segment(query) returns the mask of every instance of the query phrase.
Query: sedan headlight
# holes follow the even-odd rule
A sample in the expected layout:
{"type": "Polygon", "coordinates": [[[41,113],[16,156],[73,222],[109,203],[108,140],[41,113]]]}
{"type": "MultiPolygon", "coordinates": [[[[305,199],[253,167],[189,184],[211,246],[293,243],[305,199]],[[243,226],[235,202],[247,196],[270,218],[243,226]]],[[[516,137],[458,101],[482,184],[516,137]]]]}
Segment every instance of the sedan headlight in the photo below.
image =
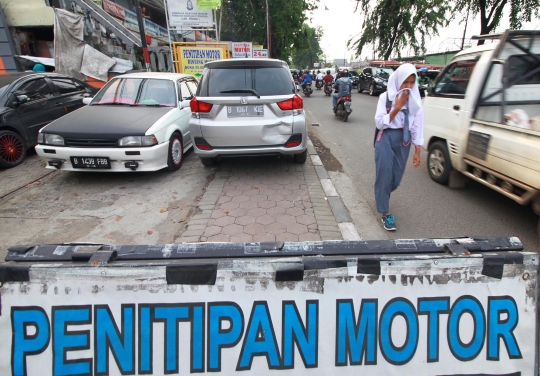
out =
{"type": "Polygon", "coordinates": [[[59,146],[63,146],[65,145],[63,137],[62,137],[58,135],[42,133],[38,133],[38,143],[41,144],[52,145],[59,146]]]}
{"type": "Polygon", "coordinates": [[[124,147],[130,147],[151,146],[156,145],[158,142],[157,138],[153,135],[147,136],[127,136],[120,139],[117,146],[124,147]]]}

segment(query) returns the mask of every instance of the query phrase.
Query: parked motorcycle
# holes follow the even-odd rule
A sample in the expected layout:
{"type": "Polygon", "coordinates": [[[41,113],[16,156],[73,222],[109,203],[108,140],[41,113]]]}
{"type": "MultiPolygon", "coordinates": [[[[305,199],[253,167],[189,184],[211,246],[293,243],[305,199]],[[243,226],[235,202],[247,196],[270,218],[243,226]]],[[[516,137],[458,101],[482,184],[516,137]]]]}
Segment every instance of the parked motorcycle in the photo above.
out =
{"type": "Polygon", "coordinates": [[[324,91],[327,96],[330,96],[332,93],[332,83],[325,83],[324,87],[324,91]]]}
{"type": "Polygon", "coordinates": [[[351,106],[351,98],[350,94],[348,95],[342,96],[342,97],[338,99],[335,115],[336,116],[340,117],[343,122],[347,121],[349,116],[352,111],[351,106]]]}
{"type": "Polygon", "coordinates": [[[311,87],[311,83],[309,82],[307,82],[305,88],[303,88],[303,92],[306,97],[309,97],[313,92],[312,88],[311,87]]]}
{"type": "Polygon", "coordinates": [[[323,82],[319,80],[318,81],[317,79],[316,84],[315,86],[317,90],[321,90],[323,86],[323,82]]]}

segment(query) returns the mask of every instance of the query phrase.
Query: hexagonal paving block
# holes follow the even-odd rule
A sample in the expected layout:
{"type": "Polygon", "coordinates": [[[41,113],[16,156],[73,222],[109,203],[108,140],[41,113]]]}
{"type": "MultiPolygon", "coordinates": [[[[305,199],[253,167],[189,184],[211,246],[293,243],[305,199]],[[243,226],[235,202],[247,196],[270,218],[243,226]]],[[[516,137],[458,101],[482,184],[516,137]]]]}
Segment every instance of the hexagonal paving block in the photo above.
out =
{"type": "Polygon", "coordinates": [[[255,195],[250,197],[250,201],[254,202],[258,202],[265,201],[267,200],[267,196],[265,195],[255,195]]]}
{"type": "Polygon", "coordinates": [[[263,195],[274,195],[276,194],[276,190],[266,188],[264,189],[260,189],[260,194],[263,195]]]}
{"type": "Polygon", "coordinates": [[[263,242],[274,241],[276,240],[276,236],[273,234],[267,233],[263,233],[261,234],[253,235],[253,241],[256,242],[263,242]]]}
{"type": "Polygon", "coordinates": [[[293,216],[299,216],[304,215],[304,211],[302,208],[294,207],[292,208],[290,208],[286,209],[286,213],[293,216]]]}
{"type": "Polygon", "coordinates": [[[232,197],[228,196],[221,196],[217,202],[217,204],[223,204],[231,201],[232,199],[232,197]]]}
{"type": "Polygon", "coordinates": [[[208,237],[207,241],[210,242],[229,242],[230,240],[230,235],[220,234],[210,237],[208,237]]]}
{"type": "Polygon", "coordinates": [[[286,232],[286,227],[284,224],[280,223],[273,223],[271,224],[264,227],[266,228],[264,228],[267,233],[271,233],[277,235],[286,232]]]}
{"type": "Polygon", "coordinates": [[[237,235],[231,236],[230,241],[232,242],[241,243],[245,243],[252,242],[253,240],[253,236],[248,234],[241,234],[237,235]]]}
{"type": "Polygon", "coordinates": [[[215,226],[219,226],[223,227],[234,223],[235,222],[235,218],[233,217],[227,216],[225,217],[224,217],[216,219],[215,224],[215,226]]]}
{"type": "Polygon", "coordinates": [[[284,196],[287,201],[292,201],[296,202],[298,201],[302,201],[302,196],[300,195],[291,194],[291,195],[284,196]]]}
{"type": "Polygon", "coordinates": [[[242,233],[243,231],[243,226],[236,224],[231,224],[224,227],[223,228],[221,232],[222,234],[229,235],[238,235],[242,233]]]}
{"type": "Polygon", "coordinates": [[[259,236],[265,234],[265,226],[261,224],[257,223],[254,223],[244,226],[244,233],[255,236],[255,235],[259,236]]]}
{"type": "Polygon", "coordinates": [[[276,191],[277,194],[284,195],[284,196],[292,194],[292,191],[288,189],[280,189],[276,191]]]}
{"type": "Polygon", "coordinates": [[[274,184],[276,183],[268,185],[268,188],[270,189],[277,190],[275,191],[282,189],[283,189],[283,185],[281,184],[274,184]]]}
{"type": "Polygon", "coordinates": [[[267,213],[271,215],[285,214],[285,208],[279,207],[276,206],[269,209],[267,209],[267,213]]]}
{"type": "Polygon", "coordinates": [[[273,201],[281,201],[285,199],[285,197],[284,195],[274,194],[272,195],[268,195],[268,200],[273,201]]]}
{"type": "Polygon", "coordinates": [[[237,217],[235,221],[236,224],[243,225],[243,226],[251,224],[256,222],[255,221],[256,217],[246,215],[246,216],[237,217]]]}
{"type": "Polygon", "coordinates": [[[284,201],[286,200],[277,202],[277,206],[280,207],[287,209],[292,208],[294,207],[294,203],[290,201],[284,201]]]}
{"type": "Polygon", "coordinates": [[[292,179],[286,178],[278,178],[276,181],[277,184],[280,184],[285,185],[290,184],[291,180],[292,179]]]}
{"type": "Polygon", "coordinates": [[[248,215],[255,217],[262,216],[260,215],[264,215],[267,213],[266,210],[267,209],[259,208],[256,208],[248,210],[248,215]]]}
{"type": "Polygon", "coordinates": [[[296,195],[300,195],[300,196],[308,194],[308,193],[307,189],[295,189],[294,191],[293,189],[293,194],[296,195]]]}
{"type": "Polygon", "coordinates": [[[268,225],[273,223],[276,222],[276,217],[266,214],[267,215],[260,216],[256,218],[256,222],[264,225],[268,225]]]}
{"type": "Polygon", "coordinates": [[[299,189],[300,184],[291,184],[293,183],[285,185],[284,184],[284,189],[288,189],[292,191],[295,190],[299,189]]]}
{"type": "Polygon", "coordinates": [[[277,235],[276,236],[276,240],[279,241],[297,242],[298,240],[298,235],[293,234],[289,233],[282,233],[277,235]]]}
{"type": "Polygon", "coordinates": [[[240,203],[238,202],[231,202],[233,201],[229,202],[219,205],[219,209],[224,210],[230,210],[238,208],[240,203]]]}
{"type": "Polygon", "coordinates": [[[250,189],[252,190],[247,190],[243,191],[243,195],[246,196],[255,196],[260,194],[259,189],[250,189]]]}
{"type": "Polygon", "coordinates": [[[239,209],[234,209],[230,212],[228,214],[229,216],[234,217],[239,217],[244,216],[247,214],[247,210],[246,209],[238,208],[239,209]]]}
{"type": "Polygon", "coordinates": [[[250,209],[257,208],[257,202],[247,201],[245,202],[240,203],[239,208],[246,209],[250,209]]]}
{"type": "Polygon", "coordinates": [[[281,216],[277,216],[277,222],[286,225],[293,224],[297,223],[295,217],[290,215],[279,215],[281,216]]]}
{"type": "Polygon", "coordinates": [[[231,191],[226,191],[225,194],[227,196],[234,197],[242,195],[242,191],[238,190],[229,190],[231,191]]]}
{"type": "Polygon", "coordinates": [[[226,210],[222,210],[218,209],[212,212],[211,217],[213,219],[218,219],[223,217],[227,215],[225,211],[226,210]]]}
{"type": "Polygon", "coordinates": [[[307,233],[309,232],[307,227],[308,226],[297,223],[295,224],[293,224],[287,225],[287,232],[292,233],[298,235],[302,234],[307,233]]]}
{"type": "Polygon", "coordinates": [[[241,196],[237,196],[232,198],[231,202],[242,203],[242,202],[249,201],[249,197],[247,196],[243,195],[241,196]]]}
{"type": "Polygon", "coordinates": [[[298,224],[309,225],[316,224],[316,220],[314,216],[312,215],[301,215],[296,217],[296,222],[300,223],[298,224]]]}
{"type": "Polygon", "coordinates": [[[321,238],[319,234],[308,233],[306,234],[302,234],[298,236],[298,240],[301,241],[321,241],[321,238]]]}
{"type": "Polygon", "coordinates": [[[203,236],[208,237],[216,235],[221,233],[222,227],[216,226],[208,226],[210,227],[206,227],[205,232],[204,230],[203,236]]]}
{"type": "Polygon", "coordinates": [[[276,202],[274,201],[262,201],[257,203],[258,207],[267,209],[272,208],[276,206],[276,202]]]}

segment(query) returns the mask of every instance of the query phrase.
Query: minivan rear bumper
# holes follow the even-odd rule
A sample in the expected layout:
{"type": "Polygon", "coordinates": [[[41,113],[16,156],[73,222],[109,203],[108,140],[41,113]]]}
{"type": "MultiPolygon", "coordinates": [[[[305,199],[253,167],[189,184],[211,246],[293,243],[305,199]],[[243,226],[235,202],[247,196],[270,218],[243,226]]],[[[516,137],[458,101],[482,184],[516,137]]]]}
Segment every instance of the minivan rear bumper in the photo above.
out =
{"type": "Polygon", "coordinates": [[[291,155],[303,153],[307,148],[307,142],[306,137],[303,137],[302,143],[298,146],[294,147],[286,147],[282,145],[278,146],[250,147],[246,147],[230,148],[232,147],[222,148],[217,147],[210,150],[204,150],[198,149],[195,145],[193,149],[194,153],[199,157],[206,158],[236,156],[240,157],[241,156],[276,155],[291,155]]]}

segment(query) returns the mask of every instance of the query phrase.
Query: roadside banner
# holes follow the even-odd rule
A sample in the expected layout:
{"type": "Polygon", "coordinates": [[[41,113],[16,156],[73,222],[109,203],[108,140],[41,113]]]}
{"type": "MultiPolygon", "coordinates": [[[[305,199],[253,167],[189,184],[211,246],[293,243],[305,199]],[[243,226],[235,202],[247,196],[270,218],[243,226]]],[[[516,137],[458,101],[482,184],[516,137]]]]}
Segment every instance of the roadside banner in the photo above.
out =
{"type": "Polygon", "coordinates": [[[196,0],[168,0],[169,20],[170,25],[178,28],[195,27],[212,27],[214,23],[211,9],[205,10],[200,10],[196,4],[196,0]]]}
{"type": "Polygon", "coordinates": [[[255,50],[254,48],[253,53],[253,58],[268,58],[268,51],[267,49],[263,49],[255,50]]]}
{"type": "Polygon", "coordinates": [[[253,50],[261,50],[263,49],[263,45],[253,45],[253,50]]]}
{"type": "Polygon", "coordinates": [[[191,47],[179,47],[182,73],[189,74],[199,77],[202,75],[204,64],[210,61],[225,59],[223,48],[213,48],[191,47]]]}
{"type": "Polygon", "coordinates": [[[253,56],[253,47],[251,42],[232,42],[232,58],[252,58],[253,56]]]}
{"type": "Polygon", "coordinates": [[[125,11],[123,7],[109,0],[103,0],[103,9],[107,12],[113,15],[122,19],[126,19],[125,11]]]}
{"type": "Polygon", "coordinates": [[[0,317],[0,375],[150,375],[208,373],[216,372],[222,375],[268,375],[276,372],[297,375],[472,376],[534,376],[536,359],[538,255],[534,252],[500,251],[509,238],[480,238],[469,243],[449,243],[448,239],[412,239],[366,242],[314,242],[286,243],[276,256],[262,243],[233,243],[126,245],[105,245],[103,250],[97,245],[53,245],[13,247],[6,258],[10,263],[0,264],[0,295],[2,306],[0,317]],[[457,253],[421,253],[427,249],[442,248],[442,244],[457,253]],[[387,251],[385,255],[365,255],[374,249],[387,251]],[[473,250],[470,255],[458,254],[465,246],[473,250]]]}
{"type": "Polygon", "coordinates": [[[221,0],[197,0],[197,5],[198,9],[203,10],[210,9],[214,9],[219,7],[220,5],[221,7],[221,0]]]}

